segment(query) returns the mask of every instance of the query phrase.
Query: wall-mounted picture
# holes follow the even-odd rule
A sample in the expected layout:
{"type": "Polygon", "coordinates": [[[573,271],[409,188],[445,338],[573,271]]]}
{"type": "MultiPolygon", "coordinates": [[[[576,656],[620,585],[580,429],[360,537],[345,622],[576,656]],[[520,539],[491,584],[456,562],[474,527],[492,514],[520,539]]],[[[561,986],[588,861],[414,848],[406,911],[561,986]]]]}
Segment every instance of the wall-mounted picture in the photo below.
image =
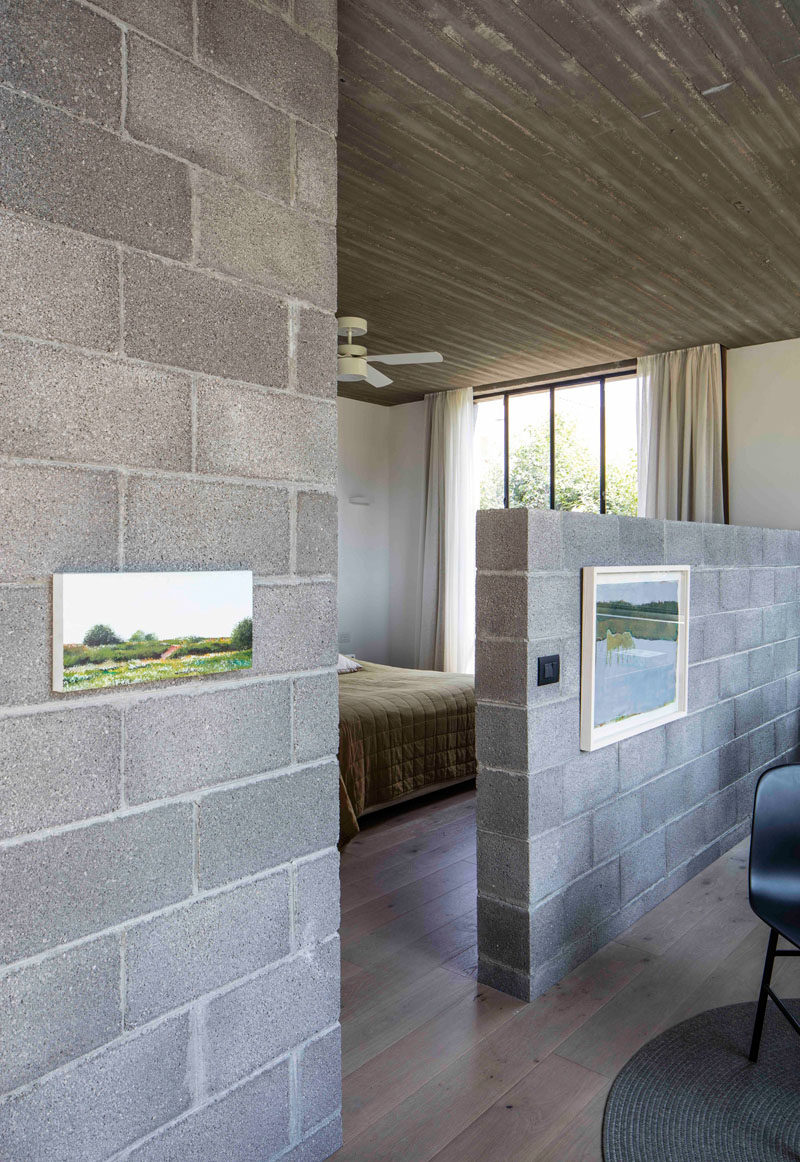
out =
{"type": "Polygon", "coordinates": [[[581,677],[581,749],[591,751],[687,714],[689,566],[620,568],[583,568],[582,664],[581,677]]]}
{"type": "Polygon", "coordinates": [[[80,691],[194,677],[249,668],[252,664],[252,573],[245,571],[167,572],[57,574],[53,577],[54,643],[53,688],[58,691],[80,691]]]}

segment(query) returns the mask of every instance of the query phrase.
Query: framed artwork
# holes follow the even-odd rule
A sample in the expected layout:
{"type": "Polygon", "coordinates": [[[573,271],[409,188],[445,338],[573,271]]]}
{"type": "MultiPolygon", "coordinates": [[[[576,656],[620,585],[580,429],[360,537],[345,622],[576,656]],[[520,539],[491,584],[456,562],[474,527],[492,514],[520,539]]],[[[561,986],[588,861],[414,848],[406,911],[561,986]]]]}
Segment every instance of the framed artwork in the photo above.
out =
{"type": "Polygon", "coordinates": [[[591,751],[652,728],[687,714],[689,582],[690,566],[588,567],[583,569],[582,653],[581,666],[581,750],[591,751]]]}
{"type": "Polygon", "coordinates": [[[58,574],[53,576],[53,690],[71,692],[196,677],[252,667],[252,573],[248,571],[153,572],[58,574]]]}

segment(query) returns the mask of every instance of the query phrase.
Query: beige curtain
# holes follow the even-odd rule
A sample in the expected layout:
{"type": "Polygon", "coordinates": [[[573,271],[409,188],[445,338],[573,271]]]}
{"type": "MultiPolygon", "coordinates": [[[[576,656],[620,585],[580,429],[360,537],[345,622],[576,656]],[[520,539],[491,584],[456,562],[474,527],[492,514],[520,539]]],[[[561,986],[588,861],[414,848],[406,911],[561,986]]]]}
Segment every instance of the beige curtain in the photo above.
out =
{"type": "Polygon", "coordinates": [[[473,472],[473,402],[471,389],[436,392],[426,396],[427,420],[427,479],[422,562],[420,626],[417,655],[419,668],[467,673],[474,671],[475,617],[475,506],[473,472]]]}
{"type": "Polygon", "coordinates": [[[720,345],[715,344],[642,357],[637,362],[638,404],[638,516],[664,519],[720,523],[724,521],[723,484],[722,370],[720,345]]]}

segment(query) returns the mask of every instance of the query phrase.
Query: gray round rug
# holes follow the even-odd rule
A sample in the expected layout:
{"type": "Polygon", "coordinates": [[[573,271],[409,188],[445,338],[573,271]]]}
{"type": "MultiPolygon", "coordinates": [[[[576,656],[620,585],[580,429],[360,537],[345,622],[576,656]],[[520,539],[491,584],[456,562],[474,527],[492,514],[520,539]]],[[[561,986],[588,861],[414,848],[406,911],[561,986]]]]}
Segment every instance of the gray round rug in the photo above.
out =
{"type": "MultiPolygon", "coordinates": [[[[604,1162],[783,1162],[800,1160],[800,1038],[769,1001],[759,1059],[754,1066],[747,1058],[756,1004],[741,1004],[704,1012],[666,1031],[647,1044],[627,1063],[614,1082],[607,1101],[603,1127],[604,1162]]],[[[786,1003],[793,1015],[800,1019],[800,999],[786,1003]]]]}

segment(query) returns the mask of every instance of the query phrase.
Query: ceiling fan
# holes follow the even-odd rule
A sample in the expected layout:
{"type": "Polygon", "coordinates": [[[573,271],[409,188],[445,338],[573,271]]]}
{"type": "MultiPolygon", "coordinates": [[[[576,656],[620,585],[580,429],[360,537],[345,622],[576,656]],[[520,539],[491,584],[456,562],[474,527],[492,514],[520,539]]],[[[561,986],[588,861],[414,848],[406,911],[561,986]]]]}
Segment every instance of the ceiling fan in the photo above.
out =
{"type": "Polygon", "coordinates": [[[338,345],[337,382],[354,382],[365,381],[375,388],[384,388],[394,381],[371,365],[375,363],[395,365],[433,363],[442,362],[444,357],[438,352],[422,352],[378,355],[368,355],[366,347],[353,342],[353,337],[361,337],[367,333],[367,321],[361,317],[342,316],[337,318],[338,335],[346,340],[338,345]]]}

